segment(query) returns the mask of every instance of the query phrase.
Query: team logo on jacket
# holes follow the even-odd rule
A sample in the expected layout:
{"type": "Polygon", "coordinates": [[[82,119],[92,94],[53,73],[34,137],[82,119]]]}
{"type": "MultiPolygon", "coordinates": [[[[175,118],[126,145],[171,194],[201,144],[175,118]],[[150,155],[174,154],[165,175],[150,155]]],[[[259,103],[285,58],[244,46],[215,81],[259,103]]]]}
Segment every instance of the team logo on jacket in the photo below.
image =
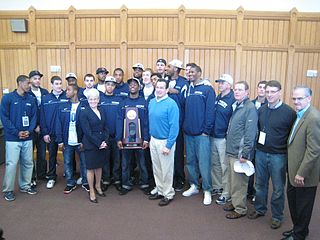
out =
{"type": "Polygon", "coordinates": [[[194,94],[197,95],[202,95],[204,93],[201,91],[195,91],[194,94]]]}

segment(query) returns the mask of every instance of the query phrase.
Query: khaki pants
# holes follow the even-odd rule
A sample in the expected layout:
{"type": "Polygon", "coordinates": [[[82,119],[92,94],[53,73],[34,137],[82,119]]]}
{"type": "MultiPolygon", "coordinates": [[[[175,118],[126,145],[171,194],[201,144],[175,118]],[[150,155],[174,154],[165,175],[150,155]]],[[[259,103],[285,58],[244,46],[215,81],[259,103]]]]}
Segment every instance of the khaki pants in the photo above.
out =
{"type": "Polygon", "coordinates": [[[229,156],[227,156],[228,160],[229,160],[230,176],[229,183],[232,203],[234,207],[236,212],[240,214],[247,214],[247,190],[249,177],[247,176],[243,173],[236,173],[234,170],[234,163],[239,159],[229,156]]]}
{"type": "Polygon", "coordinates": [[[150,146],[150,151],[151,155],[154,178],[155,180],[157,193],[169,199],[173,199],[175,192],[172,186],[173,184],[174,161],[175,143],[170,151],[168,155],[164,155],[161,150],[166,146],[167,140],[161,140],[151,137],[150,146]]]}

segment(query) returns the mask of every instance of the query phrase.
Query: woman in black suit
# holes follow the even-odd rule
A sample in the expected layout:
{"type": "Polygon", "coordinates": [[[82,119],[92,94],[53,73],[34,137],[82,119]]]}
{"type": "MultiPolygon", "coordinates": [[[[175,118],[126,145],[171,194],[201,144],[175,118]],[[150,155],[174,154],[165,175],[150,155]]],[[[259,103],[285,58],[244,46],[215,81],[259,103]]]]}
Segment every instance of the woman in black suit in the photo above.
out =
{"type": "Polygon", "coordinates": [[[95,193],[97,192],[98,196],[106,197],[101,188],[101,182],[102,168],[105,164],[106,158],[106,154],[107,142],[109,134],[106,125],[106,120],[104,116],[98,108],[99,98],[99,91],[96,89],[90,89],[87,96],[89,107],[82,111],[80,118],[80,123],[83,134],[82,142],[84,149],[86,163],[88,184],[90,188],[89,197],[90,201],[94,203],[98,203],[95,193]],[[94,186],[94,177],[95,179],[95,189],[94,186]]]}

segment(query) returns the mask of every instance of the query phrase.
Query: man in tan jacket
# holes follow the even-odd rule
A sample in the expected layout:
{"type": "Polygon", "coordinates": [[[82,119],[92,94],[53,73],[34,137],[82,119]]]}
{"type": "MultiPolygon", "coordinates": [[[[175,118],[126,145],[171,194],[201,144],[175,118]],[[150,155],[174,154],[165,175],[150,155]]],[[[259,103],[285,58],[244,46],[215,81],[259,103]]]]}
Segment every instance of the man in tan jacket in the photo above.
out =
{"type": "Polygon", "coordinates": [[[294,87],[292,98],[297,114],[297,118],[294,124],[289,137],[288,144],[288,186],[287,193],[289,208],[293,225],[293,229],[282,233],[286,237],[282,239],[305,239],[309,232],[308,226],[312,215],[312,211],[320,175],[320,112],[311,105],[312,92],[310,88],[302,86],[294,87]]]}

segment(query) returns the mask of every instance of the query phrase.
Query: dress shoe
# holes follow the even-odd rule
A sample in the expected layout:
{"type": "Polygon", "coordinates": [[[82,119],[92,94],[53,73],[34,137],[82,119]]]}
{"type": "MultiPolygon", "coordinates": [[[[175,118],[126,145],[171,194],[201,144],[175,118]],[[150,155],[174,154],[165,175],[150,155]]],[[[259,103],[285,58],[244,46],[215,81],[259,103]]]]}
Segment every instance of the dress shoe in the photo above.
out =
{"type": "Polygon", "coordinates": [[[114,184],[114,185],[117,191],[121,191],[121,184],[119,183],[118,183],[114,184]]]}
{"type": "Polygon", "coordinates": [[[90,195],[89,198],[90,202],[94,203],[98,203],[98,202],[97,198],[93,199],[90,198],[90,195]]]}
{"type": "Polygon", "coordinates": [[[264,215],[259,213],[255,211],[251,212],[249,215],[248,213],[248,217],[247,215],[248,219],[253,219],[251,220],[256,219],[260,217],[264,216],[264,215]]]}
{"type": "Polygon", "coordinates": [[[234,207],[231,203],[227,204],[223,209],[225,211],[234,211],[235,208],[234,207]]]}
{"type": "Polygon", "coordinates": [[[162,206],[166,206],[174,199],[169,199],[165,197],[161,199],[158,205],[162,207],[162,206]]]}
{"type": "Polygon", "coordinates": [[[103,192],[97,192],[99,191],[96,192],[98,196],[102,197],[106,197],[105,193],[103,192]]]}
{"type": "Polygon", "coordinates": [[[241,214],[234,211],[231,212],[227,214],[226,213],[226,218],[229,219],[237,219],[245,216],[247,214],[241,214]]]}
{"type": "Polygon", "coordinates": [[[156,193],[156,194],[149,195],[148,199],[151,200],[156,200],[164,198],[163,197],[163,196],[156,193]]]}
{"type": "Polygon", "coordinates": [[[125,195],[130,191],[133,189],[120,188],[122,189],[119,191],[119,195],[125,195]]]}
{"type": "Polygon", "coordinates": [[[287,237],[292,235],[293,233],[293,229],[286,231],[282,233],[283,236],[287,237]]]}

